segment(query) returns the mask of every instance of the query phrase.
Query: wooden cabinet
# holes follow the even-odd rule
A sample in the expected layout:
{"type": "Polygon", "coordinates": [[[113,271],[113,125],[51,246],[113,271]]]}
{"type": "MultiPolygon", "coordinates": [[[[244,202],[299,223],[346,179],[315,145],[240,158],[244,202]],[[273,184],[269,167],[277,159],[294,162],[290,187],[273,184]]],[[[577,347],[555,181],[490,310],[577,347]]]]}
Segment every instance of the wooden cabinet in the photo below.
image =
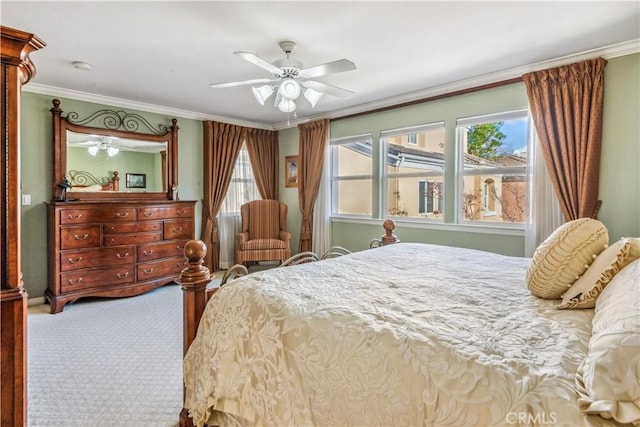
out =
{"type": "Polygon", "coordinates": [[[48,206],[49,258],[49,285],[45,295],[50,304],[52,314],[63,310],[65,303],[87,296],[117,297],[137,295],[173,281],[187,265],[183,247],[187,241],[194,238],[194,216],[195,202],[191,201],[59,202],[53,201],[48,206]]]}

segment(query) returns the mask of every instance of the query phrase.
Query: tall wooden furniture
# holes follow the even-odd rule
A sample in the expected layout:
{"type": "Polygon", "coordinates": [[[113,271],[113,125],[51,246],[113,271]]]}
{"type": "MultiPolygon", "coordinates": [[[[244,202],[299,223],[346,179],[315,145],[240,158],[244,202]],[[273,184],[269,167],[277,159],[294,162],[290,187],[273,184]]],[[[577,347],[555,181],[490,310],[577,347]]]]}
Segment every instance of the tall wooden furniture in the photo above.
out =
{"type": "Polygon", "coordinates": [[[5,171],[0,180],[1,193],[0,200],[0,298],[0,394],[0,426],[25,426],[27,419],[26,355],[27,337],[26,323],[27,307],[27,295],[24,289],[21,269],[20,238],[20,141],[19,134],[20,120],[19,116],[21,86],[35,76],[35,68],[29,57],[30,53],[44,47],[45,43],[32,34],[2,26],[0,26],[0,54],[1,58],[0,85],[1,109],[0,120],[3,144],[0,153],[0,161],[5,171]]]}
{"type": "Polygon", "coordinates": [[[53,314],[62,311],[65,303],[86,296],[129,296],[138,294],[172,282],[187,265],[184,248],[187,241],[194,238],[194,202],[188,201],[147,202],[135,201],[120,202],[110,201],[101,203],[89,202],[52,202],[49,206],[49,286],[45,294],[53,314]]]}
{"type": "Polygon", "coordinates": [[[137,295],[172,282],[188,264],[183,252],[185,243],[194,237],[195,215],[195,201],[177,201],[177,122],[174,118],[170,127],[160,123],[156,128],[139,115],[122,111],[100,110],[83,119],[73,112],[63,116],[59,100],[54,99],[52,108],[54,148],[53,188],[54,200],[48,204],[48,289],[44,292],[53,313],[60,313],[66,303],[87,296],[116,297],[137,295]],[[96,173],[97,182],[110,182],[115,177],[127,176],[126,185],[113,186],[93,185],[77,178],[96,173]],[[56,197],[56,189],[62,185],[71,185],[64,201],[56,197]],[[91,166],[91,156],[102,156],[102,160],[91,166]],[[107,168],[102,170],[81,171],[81,167],[107,168]],[[111,146],[119,149],[115,155],[105,149],[111,146]],[[97,147],[92,154],[88,152],[88,147],[97,147]],[[97,122],[104,127],[88,126],[97,122]],[[132,132],[144,128],[146,132],[132,132]]]}

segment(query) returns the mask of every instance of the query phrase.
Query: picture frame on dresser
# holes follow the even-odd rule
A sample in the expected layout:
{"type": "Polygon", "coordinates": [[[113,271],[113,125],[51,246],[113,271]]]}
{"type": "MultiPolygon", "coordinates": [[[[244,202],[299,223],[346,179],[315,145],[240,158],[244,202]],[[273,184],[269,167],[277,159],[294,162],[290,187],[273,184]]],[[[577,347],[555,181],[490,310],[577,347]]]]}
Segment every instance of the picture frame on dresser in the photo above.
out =
{"type": "MultiPolygon", "coordinates": [[[[155,127],[139,115],[121,111],[101,110],[82,120],[77,113],[63,114],[59,100],[54,99],[52,107],[54,155],[53,182],[57,183],[69,178],[73,199],[64,202],[56,199],[47,204],[48,224],[48,287],[44,294],[52,313],[61,313],[66,304],[85,297],[124,297],[135,296],[175,281],[187,264],[184,252],[185,243],[195,237],[195,201],[176,200],[177,178],[177,119],[171,119],[171,125],[161,124],[155,127]],[[99,145],[126,140],[127,150],[112,151],[108,162],[110,169],[99,171],[84,163],[84,167],[91,170],[78,171],[78,157],[87,156],[85,152],[95,139],[99,145]],[[138,145],[140,148],[136,158],[142,166],[148,165],[144,172],[126,173],[126,186],[120,187],[118,170],[127,162],[118,158],[132,146],[134,151],[138,145]],[[128,129],[144,129],[145,132],[133,132],[128,129]],[[129,191],[128,188],[139,188],[145,191],[129,191]],[[146,161],[141,157],[148,154],[152,157],[146,161]],[[86,176],[95,176],[94,180],[87,180],[86,176]]],[[[110,155],[99,148],[95,150],[96,157],[110,155]]]]}

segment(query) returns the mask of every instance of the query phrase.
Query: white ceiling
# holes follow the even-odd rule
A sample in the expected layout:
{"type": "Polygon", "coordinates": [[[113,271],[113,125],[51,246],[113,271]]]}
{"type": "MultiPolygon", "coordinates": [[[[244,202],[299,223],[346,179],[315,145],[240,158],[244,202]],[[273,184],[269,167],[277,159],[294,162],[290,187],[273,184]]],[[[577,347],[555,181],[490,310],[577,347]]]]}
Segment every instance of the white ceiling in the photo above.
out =
{"type": "Polygon", "coordinates": [[[571,1],[567,2],[477,1],[344,2],[340,1],[252,2],[102,2],[12,1],[2,0],[0,6],[1,24],[36,34],[48,46],[30,55],[38,72],[29,90],[52,93],[100,96],[100,100],[171,108],[195,117],[218,119],[270,128],[286,128],[287,116],[268,102],[263,107],[257,103],[248,86],[220,89],[209,88],[210,83],[270,77],[269,73],[233,54],[235,50],[252,52],[270,62],[285,57],[277,43],[289,39],[298,44],[292,56],[307,67],[343,58],[354,61],[357,70],[316,78],[322,82],[354,91],[356,95],[345,100],[325,95],[313,110],[305,100],[298,102],[297,120],[291,117],[289,123],[325,116],[333,117],[421,97],[437,89],[494,80],[535,68],[548,61],[580,53],[621,44],[637,52],[640,35],[640,1],[571,1]],[[94,67],[89,71],[77,70],[70,64],[74,61],[85,61],[94,67]]]}

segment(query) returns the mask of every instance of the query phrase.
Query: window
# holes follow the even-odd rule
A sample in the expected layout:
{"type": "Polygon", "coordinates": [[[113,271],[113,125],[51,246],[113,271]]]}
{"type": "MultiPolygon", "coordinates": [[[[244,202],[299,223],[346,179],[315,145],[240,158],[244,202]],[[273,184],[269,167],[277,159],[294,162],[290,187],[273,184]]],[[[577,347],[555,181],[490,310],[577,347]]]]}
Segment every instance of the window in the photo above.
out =
{"type": "Polygon", "coordinates": [[[235,214],[239,215],[241,205],[250,201],[260,199],[261,197],[254,176],[249,158],[248,151],[245,144],[243,144],[235,164],[233,173],[225,199],[221,208],[220,213],[224,215],[235,214]]]}
{"type": "Polygon", "coordinates": [[[366,135],[355,136],[331,140],[331,174],[332,214],[365,215],[371,216],[373,207],[372,200],[372,171],[373,167],[372,156],[372,139],[370,134],[366,135]]]}
{"type": "Polygon", "coordinates": [[[458,187],[458,222],[489,222],[523,224],[525,220],[527,183],[526,179],[528,122],[527,110],[518,111],[457,120],[457,142],[460,154],[457,165],[458,187]]]}
{"type": "Polygon", "coordinates": [[[435,216],[441,214],[443,206],[442,199],[442,182],[426,181],[419,181],[419,201],[418,214],[432,214],[435,216]]]}
{"type": "Polygon", "coordinates": [[[383,131],[381,137],[383,149],[382,156],[385,162],[383,180],[386,188],[383,200],[385,215],[399,217],[442,219],[443,203],[443,188],[445,160],[444,155],[445,140],[444,123],[440,123],[383,131]]]}

